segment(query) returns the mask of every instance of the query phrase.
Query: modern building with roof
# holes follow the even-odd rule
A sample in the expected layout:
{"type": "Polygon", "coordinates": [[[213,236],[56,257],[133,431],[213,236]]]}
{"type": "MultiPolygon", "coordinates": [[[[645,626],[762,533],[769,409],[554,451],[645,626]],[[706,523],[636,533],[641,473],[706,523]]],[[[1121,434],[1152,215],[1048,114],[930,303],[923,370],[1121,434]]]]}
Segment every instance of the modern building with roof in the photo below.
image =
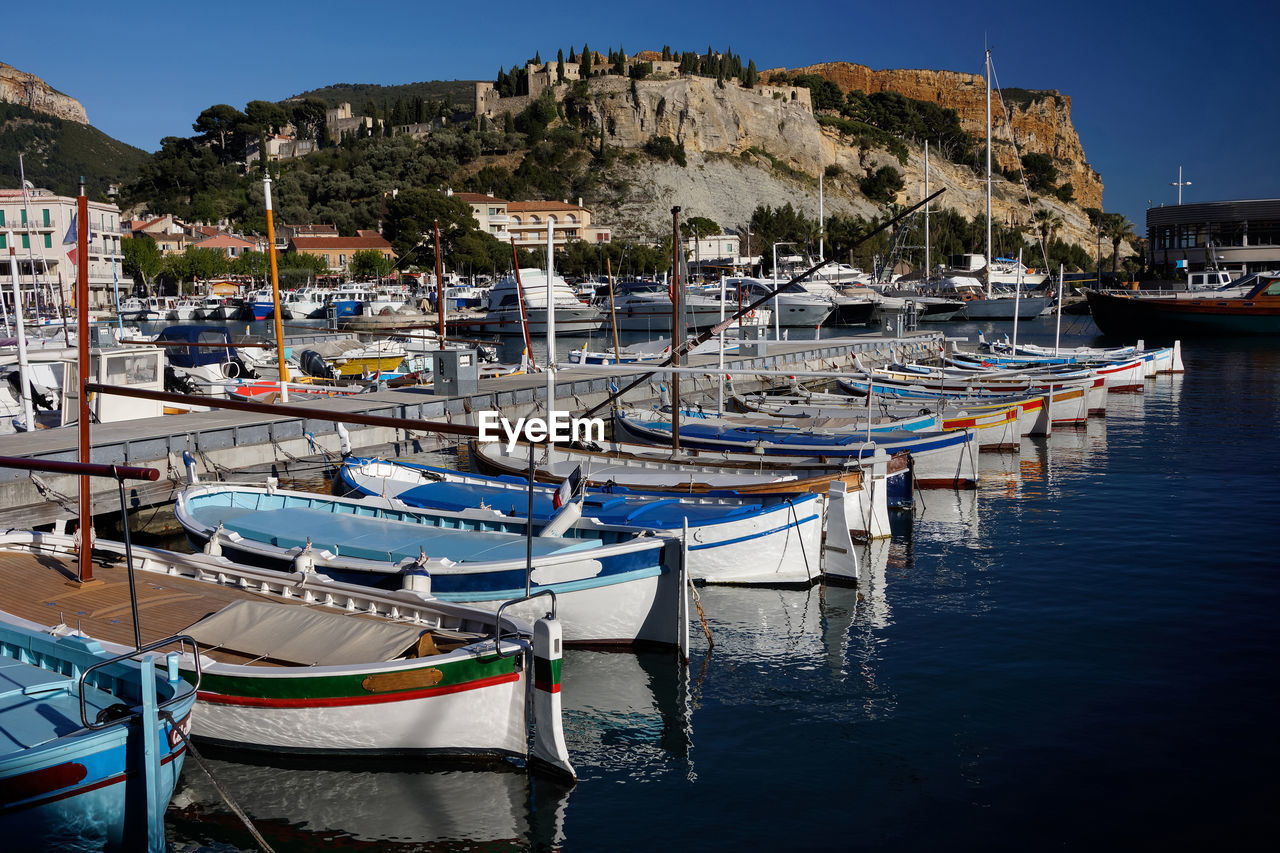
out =
{"type": "MultiPolygon", "coordinates": [[[[9,291],[5,302],[12,304],[13,263],[17,265],[19,286],[28,296],[23,300],[33,306],[38,299],[42,306],[47,298],[59,299],[57,288],[61,284],[60,303],[70,311],[77,279],[79,261],[89,264],[89,309],[105,309],[114,303],[113,291],[118,286],[127,293],[132,284],[122,272],[121,238],[123,234],[119,208],[113,203],[88,201],[90,236],[87,259],[80,258],[71,226],[77,209],[77,198],[58,196],[50,190],[35,188],[24,192],[20,189],[0,189],[0,277],[9,291]]],[[[57,302],[51,308],[58,310],[57,302]]]]}
{"type": "Polygon", "coordinates": [[[611,242],[610,228],[592,224],[592,212],[583,206],[580,199],[574,204],[564,201],[508,201],[486,194],[449,192],[452,196],[468,203],[480,229],[505,242],[514,237],[517,246],[525,248],[546,246],[548,223],[551,223],[554,245],[563,248],[569,241],[582,240],[595,244],[611,242]]]}
{"type": "Polygon", "coordinates": [[[1150,266],[1167,271],[1181,267],[1192,272],[1215,266],[1239,274],[1280,268],[1280,199],[1257,199],[1193,203],[1149,208],[1146,215],[1148,240],[1147,259],[1150,266]]]}

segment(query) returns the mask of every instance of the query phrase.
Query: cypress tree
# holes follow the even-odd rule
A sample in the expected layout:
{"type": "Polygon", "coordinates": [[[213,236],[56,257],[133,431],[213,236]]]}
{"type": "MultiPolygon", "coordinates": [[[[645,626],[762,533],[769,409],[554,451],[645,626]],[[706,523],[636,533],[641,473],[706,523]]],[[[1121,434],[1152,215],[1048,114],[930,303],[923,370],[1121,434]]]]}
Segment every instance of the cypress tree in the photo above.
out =
{"type": "Polygon", "coordinates": [[[585,42],[581,57],[580,77],[585,78],[591,76],[592,56],[588,46],[585,42]]]}

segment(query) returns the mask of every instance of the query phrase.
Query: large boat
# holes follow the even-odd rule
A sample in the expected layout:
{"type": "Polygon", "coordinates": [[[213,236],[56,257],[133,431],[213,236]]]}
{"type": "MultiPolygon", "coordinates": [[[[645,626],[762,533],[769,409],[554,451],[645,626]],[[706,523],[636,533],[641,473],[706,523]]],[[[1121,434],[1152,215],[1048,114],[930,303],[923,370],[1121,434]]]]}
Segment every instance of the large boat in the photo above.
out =
{"type": "MultiPolygon", "coordinates": [[[[792,327],[816,327],[826,321],[836,311],[836,303],[832,299],[814,294],[797,287],[784,290],[765,305],[777,312],[775,318],[778,325],[792,327]]],[[[747,304],[767,295],[787,282],[747,278],[730,278],[725,280],[726,287],[740,291],[742,295],[742,301],[747,304]]]]}
{"type": "MultiPolygon", "coordinates": [[[[616,317],[618,330],[661,331],[669,334],[672,324],[673,308],[667,285],[654,280],[623,280],[614,285],[612,316],[616,317]]],[[[682,297],[683,312],[688,329],[701,329],[710,327],[721,319],[722,303],[707,296],[686,292],[682,297]]],[[[607,290],[605,296],[596,298],[595,304],[604,310],[609,311],[607,290]]]]}
{"type": "MultiPolygon", "coordinates": [[[[553,274],[551,290],[556,332],[561,335],[583,335],[600,330],[607,318],[607,311],[581,301],[576,292],[559,276],[553,274]]],[[[491,328],[502,335],[522,335],[522,321],[519,295],[515,276],[506,276],[490,290],[487,317],[490,323],[486,330],[491,328]]],[[[522,268],[519,272],[520,277],[519,288],[522,292],[529,333],[534,334],[545,334],[547,329],[548,307],[547,275],[544,270],[533,268],[522,268]]]]}
{"type": "Polygon", "coordinates": [[[1214,291],[1164,292],[1084,290],[1095,324],[1106,335],[1127,340],[1140,338],[1161,342],[1171,341],[1176,337],[1225,335],[1280,336],[1280,272],[1266,272],[1247,276],[1214,291]]]}

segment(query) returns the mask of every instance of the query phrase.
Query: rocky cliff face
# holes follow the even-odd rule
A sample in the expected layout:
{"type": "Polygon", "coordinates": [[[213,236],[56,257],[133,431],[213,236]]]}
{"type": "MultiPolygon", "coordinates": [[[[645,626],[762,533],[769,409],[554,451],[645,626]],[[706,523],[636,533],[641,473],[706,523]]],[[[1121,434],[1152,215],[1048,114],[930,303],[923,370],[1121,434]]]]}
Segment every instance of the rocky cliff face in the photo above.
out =
{"type": "MultiPolygon", "coordinates": [[[[730,229],[746,225],[757,205],[780,206],[787,203],[816,219],[819,209],[819,178],[830,165],[840,166],[838,176],[825,179],[823,212],[874,217],[884,212],[860,193],[858,179],[887,164],[903,172],[905,187],[896,201],[907,206],[923,199],[924,151],[911,145],[905,165],[883,149],[860,149],[818,123],[810,110],[807,91],[778,86],[747,90],[730,83],[720,89],[712,78],[691,77],[638,81],[606,76],[590,81],[595,118],[606,134],[607,145],[636,150],[654,136],[665,136],[684,145],[688,167],[642,161],[616,167],[627,189],[613,197],[592,198],[596,221],[613,226],[619,236],[661,237],[670,226],[670,206],[681,205],[685,216],[704,215],[730,229]]],[[[1056,236],[1089,248],[1094,238],[1081,207],[1101,205],[1101,181],[1087,164],[1069,117],[1069,101],[1053,92],[1014,116],[1023,152],[1043,150],[1038,146],[1051,139],[1062,172],[1072,179],[1078,203],[1065,205],[1052,198],[1039,199],[1037,206],[1053,208],[1064,221],[1056,236]],[[1079,178],[1065,166],[1070,151],[1082,170],[1079,178]]],[[[970,169],[931,157],[931,189],[948,188],[936,204],[972,217],[985,211],[984,181],[970,169]]],[[[982,78],[949,72],[891,72],[903,75],[921,75],[919,84],[902,94],[952,105],[965,99],[955,93],[969,92],[967,111],[984,110],[982,78]]],[[[998,177],[993,181],[993,216],[1004,223],[1023,223],[1030,234],[1032,217],[1021,188],[998,177]]],[[[844,77],[851,88],[867,88],[866,78],[844,77]]],[[[979,126],[985,128],[985,112],[979,112],[979,126]]],[[[840,69],[862,68],[842,63],[840,69]]]]}
{"type": "Polygon", "coordinates": [[[89,123],[83,106],[78,101],[55,90],[42,80],[34,75],[20,71],[4,63],[0,63],[0,101],[23,105],[33,110],[51,115],[63,119],[85,124],[89,123]]]}
{"type": "MultiPolygon", "coordinates": [[[[992,108],[993,157],[1002,169],[1016,168],[1019,161],[1013,142],[1021,153],[1044,153],[1054,158],[1059,170],[1059,180],[1072,182],[1076,201],[1080,206],[1102,208],[1103,187],[1100,176],[1087,163],[1081,142],[1072,124],[1070,97],[1054,91],[1020,92],[1018,99],[1005,98],[1004,103],[1009,112],[1007,119],[993,93],[992,108]],[[1009,133],[1010,117],[1013,131],[1012,142],[1009,133]]],[[[956,111],[965,131],[979,139],[985,139],[986,90],[984,77],[978,75],[947,71],[923,70],[873,70],[865,66],[844,62],[833,62],[794,69],[788,73],[817,74],[837,84],[843,92],[861,90],[869,94],[884,91],[892,91],[914,99],[933,102],[956,111]]]]}

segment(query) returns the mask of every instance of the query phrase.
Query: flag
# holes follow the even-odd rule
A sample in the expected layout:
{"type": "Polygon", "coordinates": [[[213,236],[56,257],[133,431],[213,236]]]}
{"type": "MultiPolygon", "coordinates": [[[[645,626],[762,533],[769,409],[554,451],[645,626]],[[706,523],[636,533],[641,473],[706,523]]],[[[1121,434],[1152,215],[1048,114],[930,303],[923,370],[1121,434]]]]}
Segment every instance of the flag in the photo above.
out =
{"type": "Polygon", "coordinates": [[[581,481],[581,467],[579,464],[559,486],[553,498],[553,507],[558,510],[570,501],[576,492],[581,481]]]}
{"type": "Polygon", "coordinates": [[[72,264],[78,266],[78,248],[77,243],[78,239],[77,228],[76,215],[73,214],[70,225],[63,241],[63,245],[71,245],[72,247],[66,254],[72,264]]]}

